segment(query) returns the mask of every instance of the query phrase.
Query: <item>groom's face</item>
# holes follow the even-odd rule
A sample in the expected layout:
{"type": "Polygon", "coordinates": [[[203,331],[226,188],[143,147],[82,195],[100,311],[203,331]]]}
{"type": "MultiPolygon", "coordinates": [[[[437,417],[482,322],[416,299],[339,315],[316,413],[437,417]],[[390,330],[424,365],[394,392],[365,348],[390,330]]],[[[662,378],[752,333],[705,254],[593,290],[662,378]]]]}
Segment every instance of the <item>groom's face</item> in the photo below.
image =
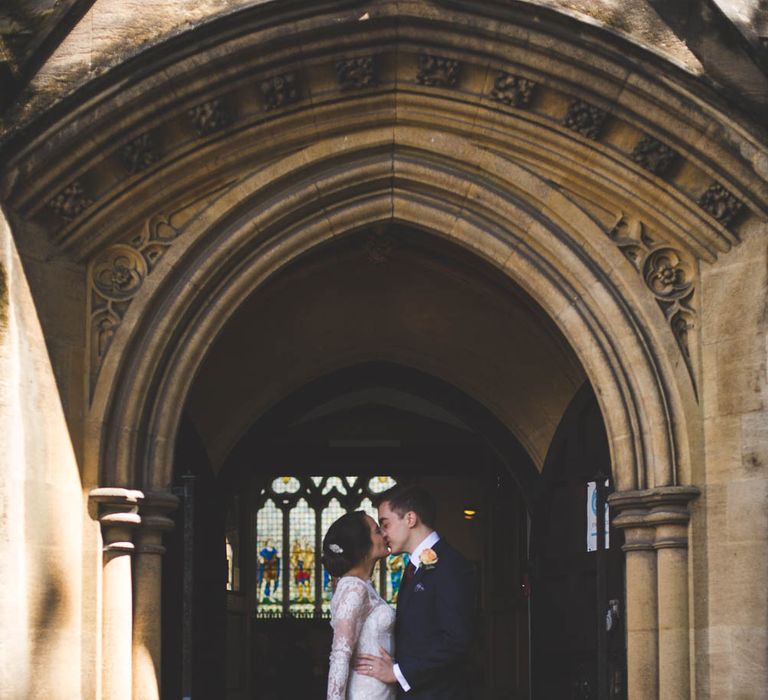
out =
{"type": "Polygon", "coordinates": [[[395,511],[391,509],[388,501],[385,501],[378,506],[379,523],[381,530],[390,549],[391,553],[395,554],[407,551],[407,545],[411,531],[406,517],[402,517],[395,511]]]}

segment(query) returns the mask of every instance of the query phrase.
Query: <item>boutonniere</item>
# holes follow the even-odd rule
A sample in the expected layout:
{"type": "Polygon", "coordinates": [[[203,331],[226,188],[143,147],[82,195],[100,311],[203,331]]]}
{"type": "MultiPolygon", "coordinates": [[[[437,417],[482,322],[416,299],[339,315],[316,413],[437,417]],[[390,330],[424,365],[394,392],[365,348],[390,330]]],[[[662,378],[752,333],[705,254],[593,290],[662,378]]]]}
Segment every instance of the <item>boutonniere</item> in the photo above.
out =
{"type": "Polygon", "coordinates": [[[425,548],[420,554],[419,558],[420,566],[425,570],[429,570],[435,568],[438,562],[438,557],[434,550],[430,548],[425,548]]]}

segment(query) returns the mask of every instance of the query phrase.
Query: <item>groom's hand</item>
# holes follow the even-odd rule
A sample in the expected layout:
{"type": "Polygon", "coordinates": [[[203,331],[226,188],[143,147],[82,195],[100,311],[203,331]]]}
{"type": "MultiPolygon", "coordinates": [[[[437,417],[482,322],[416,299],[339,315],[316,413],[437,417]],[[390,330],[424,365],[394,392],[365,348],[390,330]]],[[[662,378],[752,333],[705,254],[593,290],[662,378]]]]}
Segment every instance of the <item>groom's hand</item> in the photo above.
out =
{"type": "Polygon", "coordinates": [[[379,649],[381,656],[377,656],[366,654],[360,654],[356,657],[355,670],[361,674],[373,677],[382,682],[389,684],[396,683],[396,679],[393,669],[394,662],[390,654],[383,647],[379,649]]]}

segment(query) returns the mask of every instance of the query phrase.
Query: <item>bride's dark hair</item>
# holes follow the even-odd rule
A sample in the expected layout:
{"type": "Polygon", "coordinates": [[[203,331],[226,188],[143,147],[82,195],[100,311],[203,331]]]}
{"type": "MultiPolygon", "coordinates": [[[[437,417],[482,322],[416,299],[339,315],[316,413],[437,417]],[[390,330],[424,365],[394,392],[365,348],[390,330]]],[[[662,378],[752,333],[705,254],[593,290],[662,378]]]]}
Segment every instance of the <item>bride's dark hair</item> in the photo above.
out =
{"type": "Polygon", "coordinates": [[[355,511],[346,514],[337,519],[329,528],[323,540],[322,555],[322,563],[330,574],[335,577],[340,577],[364,560],[372,546],[371,534],[365,511],[355,511]]]}

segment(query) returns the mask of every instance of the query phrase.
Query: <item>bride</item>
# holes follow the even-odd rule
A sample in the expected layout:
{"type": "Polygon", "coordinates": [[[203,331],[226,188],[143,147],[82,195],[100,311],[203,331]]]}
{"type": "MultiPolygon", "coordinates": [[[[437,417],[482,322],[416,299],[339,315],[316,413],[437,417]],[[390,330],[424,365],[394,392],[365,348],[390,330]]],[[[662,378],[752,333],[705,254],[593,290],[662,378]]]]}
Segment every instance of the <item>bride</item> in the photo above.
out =
{"type": "Polygon", "coordinates": [[[380,654],[380,647],[392,655],[395,613],[374,589],[370,579],[376,561],[386,556],[388,552],[384,538],[376,522],[361,510],[343,515],[331,525],[323,541],[322,561],[330,575],[338,579],[331,603],[331,623],[334,633],[330,657],[327,700],[393,700],[397,694],[395,685],[386,684],[372,677],[359,674],[351,667],[357,653],[380,654]]]}

